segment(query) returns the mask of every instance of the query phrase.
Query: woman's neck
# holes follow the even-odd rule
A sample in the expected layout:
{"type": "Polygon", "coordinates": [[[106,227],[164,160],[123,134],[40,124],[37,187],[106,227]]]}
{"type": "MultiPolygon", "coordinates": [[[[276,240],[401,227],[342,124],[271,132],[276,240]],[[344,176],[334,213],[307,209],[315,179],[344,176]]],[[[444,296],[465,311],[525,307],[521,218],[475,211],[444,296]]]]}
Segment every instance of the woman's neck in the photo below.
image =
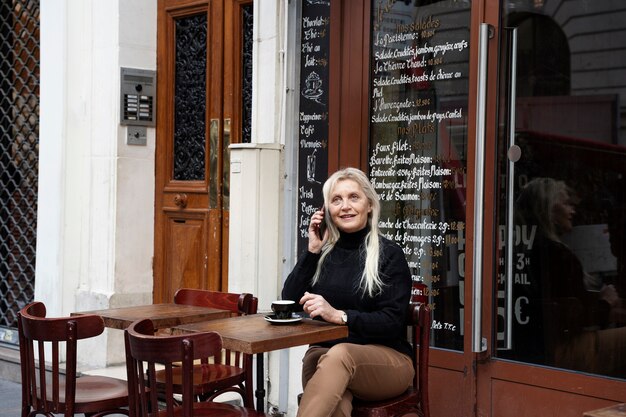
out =
{"type": "Polygon", "coordinates": [[[369,227],[366,227],[356,232],[349,233],[340,231],[340,237],[337,243],[338,246],[343,248],[350,249],[355,249],[359,247],[363,242],[369,231],[369,227]]]}

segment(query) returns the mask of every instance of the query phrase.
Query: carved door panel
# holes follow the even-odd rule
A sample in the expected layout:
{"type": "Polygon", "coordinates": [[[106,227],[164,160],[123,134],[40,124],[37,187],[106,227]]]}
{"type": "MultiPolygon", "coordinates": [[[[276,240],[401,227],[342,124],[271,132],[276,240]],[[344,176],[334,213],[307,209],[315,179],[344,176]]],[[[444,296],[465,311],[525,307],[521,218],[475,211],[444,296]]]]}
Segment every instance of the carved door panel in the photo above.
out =
{"type": "Polygon", "coordinates": [[[158,42],[157,46],[158,108],[156,149],[154,289],[154,302],[171,302],[176,289],[183,287],[223,290],[227,289],[229,167],[228,144],[242,141],[242,133],[249,124],[241,97],[248,85],[240,80],[247,61],[241,59],[245,45],[251,47],[251,3],[232,0],[184,1],[160,0],[158,8],[158,42]]]}

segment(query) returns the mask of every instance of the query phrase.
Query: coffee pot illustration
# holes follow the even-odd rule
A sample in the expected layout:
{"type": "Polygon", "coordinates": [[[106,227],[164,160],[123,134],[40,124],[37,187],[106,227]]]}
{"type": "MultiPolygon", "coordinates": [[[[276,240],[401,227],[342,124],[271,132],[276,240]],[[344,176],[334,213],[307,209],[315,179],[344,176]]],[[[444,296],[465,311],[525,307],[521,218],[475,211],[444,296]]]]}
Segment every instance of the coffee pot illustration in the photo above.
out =
{"type": "Polygon", "coordinates": [[[302,94],[305,98],[312,100],[320,104],[322,104],[319,99],[323,93],[323,89],[322,88],[323,82],[319,75],[314,70],[305,78],[305,88],[302,94]]]}

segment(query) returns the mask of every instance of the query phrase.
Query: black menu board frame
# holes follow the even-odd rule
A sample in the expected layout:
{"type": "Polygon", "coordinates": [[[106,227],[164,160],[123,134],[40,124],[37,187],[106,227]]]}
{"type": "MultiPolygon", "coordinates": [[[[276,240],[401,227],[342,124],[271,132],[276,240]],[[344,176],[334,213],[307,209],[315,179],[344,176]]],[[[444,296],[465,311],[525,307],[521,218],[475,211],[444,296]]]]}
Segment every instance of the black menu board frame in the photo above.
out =
{"type": "Polygon", "coordinates": [[[328,128],[330,29],[330,0],[304,0],[302,4],[300,40],[300,68],[298,130],[298,193],[297,216],[298,222],[297,249],[299,254],[308,247],[308,229],[311,215],[323,205],[322,186],[328,175],[328,128]]]}

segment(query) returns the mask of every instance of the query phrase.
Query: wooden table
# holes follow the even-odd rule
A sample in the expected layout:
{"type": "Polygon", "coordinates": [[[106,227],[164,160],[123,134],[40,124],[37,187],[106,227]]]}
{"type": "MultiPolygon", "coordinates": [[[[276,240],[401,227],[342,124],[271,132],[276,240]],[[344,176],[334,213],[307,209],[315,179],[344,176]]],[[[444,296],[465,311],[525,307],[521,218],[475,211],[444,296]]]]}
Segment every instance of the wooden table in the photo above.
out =
{"type": "Polygon", "coordinates": [[[262,314],[256,314],[225,319],[212,320],[177,326],[173,329],[173,333],[180,333],[215,331],[221,335],[224,348],[257,355],[257,387],[255,394],[257,401],[257,411],[263,411],[265,392],[263,388],[263,353],[271,351],[348,337],[348,327],[329,323],[323,321],[306,318],[299,322],[291,324],[274,324],[267,322],[262,314]]]}
{"type": "Polygon", "coordinates": [[[72,316],[77,315],[95,314],[102,317],[106,327],[124,330],[135,320],[147,318],[151,319],[155,327],[161,329],[196,322],[230,317],[230,311],[220,309],[180,304],[168,303],[156,304],[126,307],[70,313],[72,316]]]}

